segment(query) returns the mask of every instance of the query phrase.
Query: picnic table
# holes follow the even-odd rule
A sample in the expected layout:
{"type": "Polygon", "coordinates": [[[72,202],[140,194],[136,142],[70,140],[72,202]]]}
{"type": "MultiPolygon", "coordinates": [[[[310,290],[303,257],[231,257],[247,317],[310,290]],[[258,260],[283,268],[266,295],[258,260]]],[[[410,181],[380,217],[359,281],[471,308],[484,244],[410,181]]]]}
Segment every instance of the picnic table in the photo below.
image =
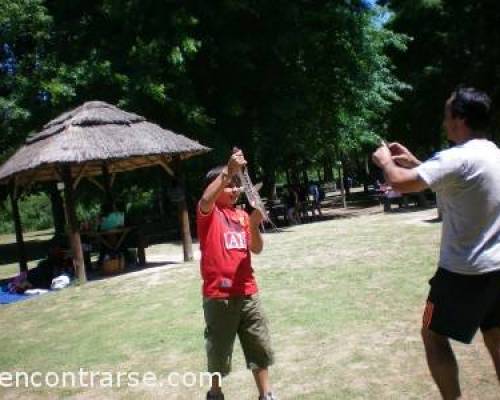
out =
{"type": "Polygon", "coordinates": [[[401,208],[408,208],[412,204],[418,207],[427,208],[429,205],[429,201],[428,201],[424,192],[399,193],[398,195],[387,196],[387,192],[382,191],[378,191],[374,196],[378,199],[380,204],[383,204],[385,212],[390,211],[392,204],[396,203],[401,208]]]}
{"type": "Polygon", "coordinates": [[[266,209],[268,210],[270,219],[274,221],[278,221],[281,216],[284,222],[288,221],[287,220],[287,212],[285,204],[283,204],[280,200],[276,199],[277,200],[270,200],[265,202],[266,209]]]}
{"type": "Polygon", "coordinates": [[[86,264],[90,265],[90,248],[99,248],[105,251],[116,252],[123,248],[136,248],[139,265],[146,265],[146,260],[145,249],[147,245],[146,241],[141,229],[136,226],[126,226],[124,227],[119,227],[108,230],[96,231],[82,231],[81,234],[83,243],[92,245],[84,251],[84,253],[86,264]]]}

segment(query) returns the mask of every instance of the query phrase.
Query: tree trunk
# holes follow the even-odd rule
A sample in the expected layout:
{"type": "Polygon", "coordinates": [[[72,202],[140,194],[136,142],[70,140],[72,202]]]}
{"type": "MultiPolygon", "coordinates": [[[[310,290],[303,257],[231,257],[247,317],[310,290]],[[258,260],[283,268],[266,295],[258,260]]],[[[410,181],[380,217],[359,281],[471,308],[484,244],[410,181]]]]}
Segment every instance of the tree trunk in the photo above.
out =
{"type": "Polygon", "coordinates": [[[365,180],[363,185],[364,187],[364,193],[368,193],[368,188],[370,181],[370,172],[369,165],[368,156],[364,156],[364,166],[365,180]]]}
{"type": "Polygon", "coordinates": [[[323,160],[323,168],[324,182],[333,182],[334,180],[332,165],[331,160],[327,157],[326,156],[323,160]]]}
{"type": "Polygon", "coordinates": [[[307,187],[308,187],[309,183],[309,179],[307,171],[307,170],[304,166],[304,169],[302,171],[304,186],[307,187]]]}
{"type": "Polygon", "coordinates": [[[339,161],[338,164],[338,169],[340,185],[340,189],[342,200],[343,208],[347,208],[346,195],[344,183],[344,181],[343,166],[341,161],[339,161]]]}
{"type": "Polygon", "coordinates": [[[300,173],[296,165],[295,165],[291,172],[291,178],[294,185],[300,185],[300,181],[301,181],[300,177],[300,173]]]}
{"type": "Polygon", "coordinates": [[[276,197],[276,177],[275,170],[270,168],[264,170],[263,183],[263,188],[264,188],[263,192],[268,199],[273,201],[276,197]]]}
{"type": "Polygon", "coordinates": [[[287,186],[288,185],[292,184],[291,183],[291,181],[290,174],[288,166],[285,171],[286,175],[287,186]]]}

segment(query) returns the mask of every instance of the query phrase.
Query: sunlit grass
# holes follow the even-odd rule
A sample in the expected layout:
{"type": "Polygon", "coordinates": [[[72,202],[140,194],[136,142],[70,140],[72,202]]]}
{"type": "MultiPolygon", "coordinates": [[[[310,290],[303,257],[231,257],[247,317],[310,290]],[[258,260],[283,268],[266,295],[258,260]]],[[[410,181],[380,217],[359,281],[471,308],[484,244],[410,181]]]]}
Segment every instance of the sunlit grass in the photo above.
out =
{"type": "MultiPolygon", "coordinates": [[[[437,259],[440,225],[424,222],[434,216],[435,211],[399,214],[381,214],[296,226],[281,233],[265,234],[265,252],[253,259],[265,309],[269,318],[277,363],[271,370],[274,387],[282,399],[424,399],[440,398],[428,373],[419,334],[421,313],[428,288],[427,282],[434,270],[437,259]]],[[[36,299],[0,308],[1,370],[76,371],[80,368],[104,371],[152,371],[162,375],[171,372],[204,371],[205,365],[199,270],[198,262],[151,268],[69,289],[36,299]]],[[[50,389],[0,389],[1,398],[42,398],[73,397],[80,399],[151,399],[160,398],[202,399],[207,388],[159,388],[142,386],[138,388],[50,389]]],[[[463,380],[464,392],[470,399],[498,399],[499,388],[488,357],[477,337],[472,346],[456,345],[463,380]]],[[[245,368],[241,351],[236,344],[232,373],[223,384],[227,399],[257,399],[251,375],[245,368]]],[[[170,244],[148,248],[148,256],[166,261],[178,259],[181,250],[178,246],[170,244]]]]}

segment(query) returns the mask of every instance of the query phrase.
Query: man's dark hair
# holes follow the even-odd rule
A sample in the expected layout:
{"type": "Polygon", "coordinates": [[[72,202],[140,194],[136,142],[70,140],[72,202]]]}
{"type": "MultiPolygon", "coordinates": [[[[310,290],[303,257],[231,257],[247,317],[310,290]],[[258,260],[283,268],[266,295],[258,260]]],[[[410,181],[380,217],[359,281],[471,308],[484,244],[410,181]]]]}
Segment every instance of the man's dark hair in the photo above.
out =
{"type": "MultiPolygon", "coordinates": [[[[221,174],[223,170],[226,166],[224,165],[219,165],[209,170],[205,177],[204,184],[205,189],[207,187],[221,174]]],[[[232,178],[238,180],[239,183],[239,179],[236,177],[232,178]]]]}
{"type": "Polygon", "coordinates": [[[491,100],[487,94],[474,88],[458,87],[452,94],[453,97],[450,104],[451,114],[453,118],[462,118],[470,129],[477,131],[483,131],[487,129],[490,122],[490,116],[491,100]]]}

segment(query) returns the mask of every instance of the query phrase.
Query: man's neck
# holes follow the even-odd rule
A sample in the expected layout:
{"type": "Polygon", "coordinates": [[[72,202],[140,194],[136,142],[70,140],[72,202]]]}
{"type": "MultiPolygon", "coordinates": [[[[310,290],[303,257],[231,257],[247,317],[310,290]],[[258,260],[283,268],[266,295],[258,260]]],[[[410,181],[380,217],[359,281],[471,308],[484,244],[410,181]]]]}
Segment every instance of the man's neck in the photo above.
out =
{"type": "Polygon", "coordinates": [[[460,145],[465,143],[471,140],[478,139],[483,139],[485,136],[484,132],[478,131],[476,132],[469,129],[464,131],[457,135],[458,137],[453,141],[456,145],[460,145]]]}
{"type": "Polygon", "coordinates": [[[483,135],[475,135],[464,139],[459,142],[455,142],[456,145],[461,145],[466,143],[472,140],[479,139],[483,139],[487,138],[483,135]]]}

